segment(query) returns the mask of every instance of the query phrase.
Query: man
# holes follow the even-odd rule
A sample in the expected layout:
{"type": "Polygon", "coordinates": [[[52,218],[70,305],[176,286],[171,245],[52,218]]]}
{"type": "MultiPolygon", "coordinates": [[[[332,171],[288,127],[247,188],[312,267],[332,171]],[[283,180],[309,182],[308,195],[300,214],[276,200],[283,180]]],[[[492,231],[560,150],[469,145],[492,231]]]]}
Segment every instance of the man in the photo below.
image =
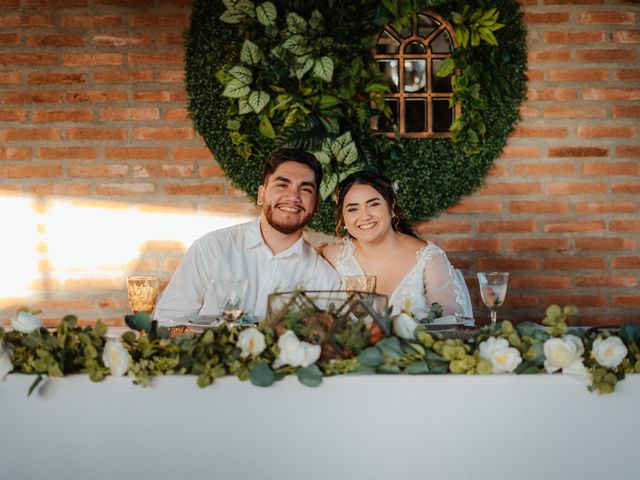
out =
{"type": "Polygon", "coordinates": [[[302,286],[309,290],[339,289],[340,283],[338,274],[302,237],[303,230],[312,218],[319,203],[319,189],[322,179],[322,168],[313,155],[302,150],[282,149],[271,154],[265,164],[263,181],[258,190],[258,205],[263,207],[260,217],[251,222],[208,233],[194,242],[185,255],[157,304],[154,316],[162,325],[193,315],[209,315],[221,313],[216,288],[233,280],[246,279],[247,288],[242,300],[242,309],[260,318],[266,315],[268,295],[276,290],[287,291],[302,286]]]}

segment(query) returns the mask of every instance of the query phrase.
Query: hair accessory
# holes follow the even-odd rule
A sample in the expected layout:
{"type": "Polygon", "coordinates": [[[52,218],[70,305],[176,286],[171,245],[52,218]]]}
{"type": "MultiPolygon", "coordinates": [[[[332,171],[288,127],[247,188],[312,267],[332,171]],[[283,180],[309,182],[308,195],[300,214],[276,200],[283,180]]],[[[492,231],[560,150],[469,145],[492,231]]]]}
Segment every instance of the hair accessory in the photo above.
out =
{"type": "Polygon", "coordinates": [[[399,189],[399,184],[398,180],[394,180],[391,185],[393,191],[397,194],[399,189]]]}

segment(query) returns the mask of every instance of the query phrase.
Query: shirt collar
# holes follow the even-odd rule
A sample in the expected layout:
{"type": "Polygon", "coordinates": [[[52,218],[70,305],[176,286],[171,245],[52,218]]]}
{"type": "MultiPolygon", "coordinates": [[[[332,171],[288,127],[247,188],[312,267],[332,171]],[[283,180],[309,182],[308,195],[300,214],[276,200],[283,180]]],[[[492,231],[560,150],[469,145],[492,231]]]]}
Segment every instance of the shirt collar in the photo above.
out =
{"type": "MultiPolygon", "coordinates": [[[[248,224],[247,231],[245,238],[244,247],[246,249],[254,248],[260,245],[264,245],[267,250],[271,251],[265,241],[261,233],[260,226],[260,216],[248,224]]],[[[276,256],[283,258],[296,254],[302,258],[306,258],[308,252],[307,245],[302,235],[291,247],[277,255],[276,256]]]]}

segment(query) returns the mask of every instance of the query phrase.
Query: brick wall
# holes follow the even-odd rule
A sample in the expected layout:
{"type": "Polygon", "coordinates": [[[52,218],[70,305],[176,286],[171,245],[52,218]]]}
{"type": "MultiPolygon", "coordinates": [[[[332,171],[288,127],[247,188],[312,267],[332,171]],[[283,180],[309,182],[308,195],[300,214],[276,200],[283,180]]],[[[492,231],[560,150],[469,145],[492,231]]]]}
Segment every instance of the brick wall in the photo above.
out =
{"type": "MultiPolygon", "coordinates": [[[[53,323],[66,313],[76,313],[87,323],[98,318],[118,324],[127,309],[124,277],[128,274],[156,274],[166,283],[188,243],[217,219],[231,222],[255,214],[255,209],[229,183],[186,117],[181,30],[188,25],[189,0],[0,0],[0,205],[4,225],[0,249],[0,321],[6,322],[16,307],[24,304],[43,309],[46,322],[53,323]],[[134,246],[132,254],[110,257],[110,252],[134,246]],[[201,225],[188,234],[182,230],[196,219],[201,225]],[[66,262],[55,256],[65,248],[71,252],[66,262]]],[[[507,300],[501,315],[514,319],[539,318],[548,303],[575,304],[581,308],[581,323],[617,323],[640,319],[640,176],[638,118],[640,114],[639,3],[610,0],[522,0],[529,32],[529,89],[521,120],[483,188],[420,228],[421,234],[441,245],[465,273],[475,298],[475,271],[499,269],[512,272],[507,300]]],[[[479,317],[486,318],[486,308],[477,306],[479,317]]]]}

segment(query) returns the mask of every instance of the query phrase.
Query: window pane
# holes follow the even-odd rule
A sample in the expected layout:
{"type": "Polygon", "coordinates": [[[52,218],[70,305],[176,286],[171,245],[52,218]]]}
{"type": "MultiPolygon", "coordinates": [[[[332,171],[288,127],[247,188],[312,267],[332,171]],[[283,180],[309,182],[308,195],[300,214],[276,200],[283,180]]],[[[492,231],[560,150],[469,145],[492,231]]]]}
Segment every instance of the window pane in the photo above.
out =
{"type": "Polygon", "coordinates": [[[426,121],[426,99],[411,99],[407,98],[405,102],[405,132],[423,132],[427,130],[426,121]]]}
{"type": "Polygon", "coordinates": [[[428,37],[440,24],[437,20],[430,16],[424,15],[418,15],[418,19],[417,26],[418,31],[417,34],[424,38],[428,37]]]}
{"type": "Polygon", "coordinates": [[[432,128],[434,132],[448,132],[454,118],[454,109],[449,108],[449,104],[448,99],[434,99],[432,105],[432,128]]]}
{"type": "Polygon", "coordinates": [[[391,92],[396,93],[399,91],[399,82],[398,65],[398,61],[394,59],[395,60],[378,60],[379,67],[381,71],[384,75],[389,81],[389,85],[391,92]]]}
{"type": "Polygon", "coordinates": [[[413,42],[409,43],[405,48],[405,53],[408,54],[422,54],[427,52],[426,47],[422,43],[413,41],[415,42],[413,42]]]}
{"type": "Polygon", "coordinates": [[[433,59],[432,62],[432,70],[431,74],[432,86],[432,91],[440,93],[447,93],[452,92],[451,76],[445,77],[437,77],[436,73],[443,61],[439,59],[433,59]]]}
{"type": "Polygon", "coordinates": [[[434,40],[430,44],[431,51],[434,53],[439,54],[451,53],[453,49],[453,43],[449,34],[445,29],[439,34],[438,34],[434,40]]]}
{"type": "Polygon", "coordinates": [[[425,91],[426,83],[426,60],[417,59],[413,60],[404,60],[404,91],[410,93],[425,91]]]}
{"type": "Polygon", "coordinates": [[[376,54],[397,54],[399,50],[399,42],[391,35],[387,31],[383,31],[383,32],[378,38],[376,49],[376,54]]]}
{"type": "Polygon", "coordinates": [[[391,112],[391,117],[378,116],[377,130],[387,132],[393,131],[393,126],[398,123],[398,100],[389,98],[385,100],[385,104],[390,108],[391,112]]]}

